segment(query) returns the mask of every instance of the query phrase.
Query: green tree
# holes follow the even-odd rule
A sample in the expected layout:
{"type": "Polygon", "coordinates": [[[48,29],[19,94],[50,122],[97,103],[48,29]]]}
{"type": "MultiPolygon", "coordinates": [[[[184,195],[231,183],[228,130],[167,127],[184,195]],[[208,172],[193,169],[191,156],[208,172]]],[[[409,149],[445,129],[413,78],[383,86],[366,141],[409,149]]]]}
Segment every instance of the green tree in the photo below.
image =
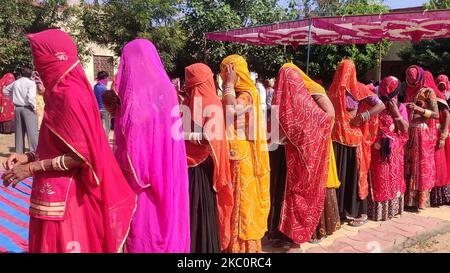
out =
{"type": "MultiPolygon", "coordinates": [[[[412,46],[401,51],[400,56],[405,63],[409,65],[417,64],[430,71],[435,75],[442,74],[450,75],[450,38],[445,39],[427,40],[423,40],[418,43],[413,44],[412,46]]],[[[432,0],[424,5],[425,8],[430,9],[437,9],[450,8],[450,0],[432,0]]]]}
{"type": "Polygon", "coordinates": [[[50,28],[64,27],[72,36],[78,45],[81,56],[86,56],[87,50],[85,46],[86,38],[82,27],[75,19],[79,11],[78,7],[68,6],[66,0],[57,0],[39,1],[39,5],[35,0],[2,0],[0,7],[0,74],[17,71],[18,68],[25,65],[30,66],[32,61],[30,44],[25,36],[29,33],[35,33],[50,28]]]}
{"type": "MultiPolygon", "coordinates": [[[[349,45],[315,45],[311,46],[310,65],[310,75],[314,78],[321,79],[326,83],[331,83],[338,64],[343,58],[351,58],[356,64],[359,77],[363,77],[369,70],[377,66],[379,61],[380,48],[380,44],[353,44],[349,45]]],[[[345,1],[324,0],[320,1],[316,1],[316,8],[312,11],[314,14],[340,16],[347,15],[378,14],[388,11],[387,7],[380,4],[372,4],[367,1],[345,1]]],[[[300,46],[293,51],[293,60],[306,70],[307,50],[307,46],[300,46]]],[[[391,44],[389,42],[383,41],[381,44],[381,50],[382,56],[386,54],[391,44]]]]}
{"type": "Polygon", "coordinates": [[[176,60],[184,46],[187,37],[178,22],[182,1],[178,0],[107,0],[98,5],[85,4],[83,7],[82,21],[89,39],[103,45],[110,46],[119,56],[125,44],[130,41],[137,38],[147,38],[153,42],[159,51],[166,69],[170,72],[175,70],[176,60]]]}
{"type": "Polygon", "coordinates": [[[204,33],[215,31],[239,28],[248,26],[264,24],[283,21],[296,18],[297,14],[291,9],[287,9],[281,6],[278,1],[272,0],[236,1],[212,0],[208,1],[192,0],[188,0],[184,9],[185,16],[182,20],[183,27],[186,31],[188,38],[188,42],[184,51],[184,57],[180,57],[179,68],[179,73],[181,73],[185,66],[195,62],[205,61],[209,64],[211,68],[217,72],[222,59],[228,55],[234,53],[240,54],[247,58],[251,69],[264,76],[275,76],[278,70],[285,60],[284,50],[282,46],[274,46],[258,47],[254,46],[213,41],[205,41],[204,37],[204,33]]]}
{"type": "Polygon", "coordinates": [[[430,0],[429,2],[425,4],[425,8],[428,9],[446,9],[450,8],[450,0],[430,0]]]}

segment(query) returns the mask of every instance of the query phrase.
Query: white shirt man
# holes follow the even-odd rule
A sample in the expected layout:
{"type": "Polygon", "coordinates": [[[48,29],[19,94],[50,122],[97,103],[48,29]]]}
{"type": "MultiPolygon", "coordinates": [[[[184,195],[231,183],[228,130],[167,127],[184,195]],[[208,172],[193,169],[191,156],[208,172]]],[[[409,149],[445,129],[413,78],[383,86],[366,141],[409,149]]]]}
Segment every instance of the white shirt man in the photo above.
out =
{"type": "Polygon", "coordinates": [[[27,77],[22,77],[17,80],[8,86],[4,88],[4,93],[8,95],[12,99],[15,106],[20,106],[24,107],[27,106],[31,106],[36,111],[36,83],[27,77]]]}

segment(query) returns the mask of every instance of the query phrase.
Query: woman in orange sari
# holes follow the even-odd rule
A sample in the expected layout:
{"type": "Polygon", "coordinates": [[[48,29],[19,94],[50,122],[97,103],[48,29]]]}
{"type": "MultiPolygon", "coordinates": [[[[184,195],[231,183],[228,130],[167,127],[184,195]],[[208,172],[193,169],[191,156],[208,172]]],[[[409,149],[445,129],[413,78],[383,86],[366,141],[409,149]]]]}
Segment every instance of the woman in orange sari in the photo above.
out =
{"type": "Polygon", "coordinates": [[[368,182],[367,176],[371,158],[371,147],[377,135],[378,127],[378,119],[377,115],[385,109],[385,107],[381,100],[363,84],[357,81],[356,70],[355,64],[350,60],[345,60],[340,63],[338,67],[328,94],[335,108],[336,118],[332,134],[336,156],[336,161],[338,168],[339,179],[342,183],[338,191],[338,201],[341,219],[348,219],[351,226],[361,226],[368,222],[367,212],[368,182]]]}
{"type": "Polygon", "coordinates": [[[267,222],[270,206],[270,196],[269,192],[270,182],[270,172],[268,150],[266,138],[266,128],[259,95],[254,83],[251,79],[247,64],[244,58],[238,55],[231,55],[224,59],[220,65],[221,76],[224,81],[223,101],[226,113],[227,137],[229,141],[231,173],[234,193],[234,203],[231,222],[231,238],[230,243],[226,251],[236,253],[262,252],[261,240],[267,230],[267,222]]]}
{"type": "Polygon", "coordinates": [[[187,111],[183,113],[184,128],[186,143],[186,150],[188,163],[190,203],[191,253],[219,253],[228,246],[230,239],[230,226],[233,203],[228,144],[226,140],[226,134],[223,109],[222,104],[217,95],[212,71],[207,65],[198,63],[185,68],[185,81],[186,92],[189,97],[187,111]]]}

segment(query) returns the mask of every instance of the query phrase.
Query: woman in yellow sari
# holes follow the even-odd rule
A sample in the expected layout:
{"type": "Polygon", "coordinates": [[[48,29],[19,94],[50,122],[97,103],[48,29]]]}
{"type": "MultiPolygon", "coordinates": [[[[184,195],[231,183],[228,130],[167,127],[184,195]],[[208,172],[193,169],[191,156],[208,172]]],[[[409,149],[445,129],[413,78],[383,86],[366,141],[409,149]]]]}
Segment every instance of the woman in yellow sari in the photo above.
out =
{"type": "MultiPolygon", "coordinates": [[[[331,235],[341,227],[339,213],[336,191],[340,186],[340,182],[338,177],[335,156],[331,138],[329,139],[330,151],[329,170],[327,184],[327,190],[324,209],[316,231],[312,238],[312,242],[318,242],[327,236],[331,235]]],[[[330,116],[334,123],[335,114],[333,105],[329,99],[324,88],[319,84],[313,80],[300,69],[300,68],[293,64],[287,64],[286,66],[292,67],[298,70],[302,77],[308,91],[312,96],[318,106],[330,116]]]]}
{"type": "Polygon", "coordinates": [[[262,252],[261,240],[267,230],[267,222],[270,206],[270,172],[268,151],[266,137],[266,128],[259,95],[254,83],[251,79],[247,64],[244,58],[238,55],[231,55],[224,59],[220,66],[221,76],[224,81],[223,103],[225,107],[227,123],[227,136],[230,147],[230,159],[234,196],[234,204],[231,223],[231,238],[230,245],[225,251],[235,253],[243,253],[262,252]]]}

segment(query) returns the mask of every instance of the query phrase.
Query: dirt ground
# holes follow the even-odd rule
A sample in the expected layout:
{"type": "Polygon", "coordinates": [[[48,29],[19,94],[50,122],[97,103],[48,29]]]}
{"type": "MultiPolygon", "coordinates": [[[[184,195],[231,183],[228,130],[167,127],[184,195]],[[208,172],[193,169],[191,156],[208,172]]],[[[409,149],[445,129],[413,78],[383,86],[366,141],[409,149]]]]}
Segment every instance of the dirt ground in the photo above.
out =
{"type": "Polygon", "coordinates": [[[400,253],[450,253],[450,233],[446,233],[446,234],[439,235],[435,237],[430,238],[430,239],[418,242],[417,244],[411,247],[403,249],[400,253]]]}
{"type": "MultiPolygon", "coordinates": [[[[0,162],[3,162],[7,157],[7,156],[13,152],[14,152],[15,141],[14,140],[14,135],[6,135],[0,134],[0,162]]],[[[27,148],[27,143],[26,146],[27,148]]]]}

